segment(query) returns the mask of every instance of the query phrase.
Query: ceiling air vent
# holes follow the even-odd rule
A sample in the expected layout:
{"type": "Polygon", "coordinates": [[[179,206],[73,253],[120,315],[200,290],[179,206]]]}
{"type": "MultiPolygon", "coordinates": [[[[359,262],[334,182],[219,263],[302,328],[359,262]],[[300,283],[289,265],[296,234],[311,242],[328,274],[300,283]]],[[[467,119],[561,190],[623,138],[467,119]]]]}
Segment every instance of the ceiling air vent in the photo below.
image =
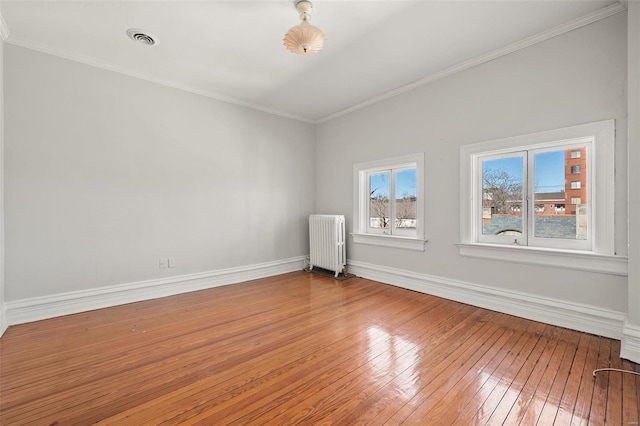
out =
{"type": "Polygon", "coordinates": [[[133,40],[140,43],[148,46],[152,46],[158,43],[156,38],[142,30],[138,29],[127,29],[127,35],[133,40]]]}

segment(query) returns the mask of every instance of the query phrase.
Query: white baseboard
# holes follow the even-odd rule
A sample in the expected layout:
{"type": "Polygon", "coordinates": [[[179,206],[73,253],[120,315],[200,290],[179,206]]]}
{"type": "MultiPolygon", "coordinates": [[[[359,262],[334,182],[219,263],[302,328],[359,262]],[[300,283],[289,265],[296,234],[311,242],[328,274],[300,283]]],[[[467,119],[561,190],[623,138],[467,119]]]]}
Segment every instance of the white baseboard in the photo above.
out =
{"type": "Polygon", "coordinates": [[[7,303],[4,302],[0,303],[0,337],[2,336],[8,327],[8,323],[6,313],[6,304],[7,303]]]}
{"type": "Polygon", "coordinates": [[[213,271],[117,285],[6,302],[6,325],[13,325],[97,309],[168,296],[241,282],[302,270],[305,256],[300,256],[283,260],[213,271]]]}
{"type": "MultiPolygon", "coordinates": [[[[404,270],[380,266],[358,261],[348,261],[349,272],[361,277],[396,286],[460,302],[524,318],[620,340],[622,336],[625,313],[588,305],[575,303],[518,292],[506,290],[404,270]]],[[[636,351],[640,349],[640,345],[635,347],[636,351]]]]}
{"type": "Polygon", "coordinates": [[[625,320],[621,345],[621,357],[636,363],[640,363],[640,326],[628,324],[625,320]]]}

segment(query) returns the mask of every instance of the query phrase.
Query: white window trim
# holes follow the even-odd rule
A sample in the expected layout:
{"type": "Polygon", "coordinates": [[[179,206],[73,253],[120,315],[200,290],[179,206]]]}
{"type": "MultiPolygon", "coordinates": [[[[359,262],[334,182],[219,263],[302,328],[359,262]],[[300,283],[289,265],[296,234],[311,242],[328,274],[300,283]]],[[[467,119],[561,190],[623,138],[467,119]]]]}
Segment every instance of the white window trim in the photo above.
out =
{"type": "Polygon", "coordinates": [[[409,155],[355,164],[353,169],[354,229],[352,235],[354,243],[381,246],[419,251],[424,251],[425,238],[424,240],[424,153],[418,153],[409,155]],[[390,235],[367,233],[367,216],[369,198],[363,188],[367,188],[367,173],[384,168],[396,169],[415,167],[417,172],[416,189],[417,200],[416,209],[416,236],[390,235]]]}
{"type": "Polygon", "coordinates": [[[471,243],[458,243],[459,252],[461,256],[494,260],[501,260],[516,263],[534,265],[539,265],[569,270],[576,270],[586,272],[593,272],[613,275],[628,276],[628,261],[626,257],[600,255],[589,252],[552,249],[536,247],[512,246],[493,244],[471,243]]]}
{"type": "Polygon", "coordinates": [[[614,233],[614,147],[615,123],[613,119],[598,122],[496,140],[461,146],[460,151],[460,241],[458,245],[460,254],[466,256],[572,269],[586,270],[611,274],[626,275],[627,265],[625,258],[615,256],[614,233]],[[507,152],[524,147],[533,147],[576,139],[593,136],[593,143],[591,157],[597,159],[592,171],[593,175],[594,197],[591,201],[594,244],[591,251],[580,251],[527,246],[514,247],[497,244],[484,244],[477,241],[477,222],[474,217],[474,195],[472,191],[475,187],[476,171],[476,157],[487,152],[507,152]]]}

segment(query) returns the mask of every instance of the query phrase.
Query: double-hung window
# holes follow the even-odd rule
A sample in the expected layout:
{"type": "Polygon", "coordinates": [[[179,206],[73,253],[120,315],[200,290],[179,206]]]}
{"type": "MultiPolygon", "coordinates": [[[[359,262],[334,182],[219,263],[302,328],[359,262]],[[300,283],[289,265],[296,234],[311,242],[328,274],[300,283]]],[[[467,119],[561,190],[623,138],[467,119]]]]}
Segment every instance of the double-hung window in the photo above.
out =
{"type": "Polygon", "coordinates": [[[464,255],[562,267],[621,273],[623,267],[618,258],[610,261],[604,258],[614,256],[614,121],[600,122],[463,146],[460,151],[461,183],[461,233],[460,252],[464,255]]]}
{"type": "Polygon", "coordinates": [[[424,250],[423,193],[424,154],[416,154],[358,164],[354,165],[354,242],[367,244],[380,245],[418,250],[424,250]]]}

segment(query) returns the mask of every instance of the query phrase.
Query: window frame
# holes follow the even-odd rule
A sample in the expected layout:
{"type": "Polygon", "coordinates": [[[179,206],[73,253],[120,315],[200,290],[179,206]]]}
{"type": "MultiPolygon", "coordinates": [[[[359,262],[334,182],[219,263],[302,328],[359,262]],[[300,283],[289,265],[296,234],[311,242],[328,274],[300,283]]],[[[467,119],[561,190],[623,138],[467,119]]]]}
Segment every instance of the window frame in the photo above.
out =
{"type": "MultiPolygon", "coordinates": [[[[388,235],[387,229],[392,231],[394,214],[393,202],[389,206],[389,218],[390,224],[389,228],[376,228],[371,226],[371,202],[368,202],[366,208],[366,234],[375,234],[388,235]]],[[[371,176],[386,173],[389,175],[388,187],[389,197],[389,201],[390,203],[394,192],[393,187],[394,181],[394,177],[393,169],[378,169],[374,170],[366,171],[366,184],[367,186],[366,191],[369,195],[369,201],[371,198],[371,176]]]]}
{"type": "MultiPolygon", "coordinates": [[[[522,157],[523,183],[527,172],[527,155],[526,151],[520,150],[518,151],[489,153],[485,156],[478,156],[476,160],[478,164],[476,169],[479,174],[476,178],[477,186],[475,190],[477,200],[484,200],[482,178],[482,161],[496,160],[509,158],[522,157]]],[[[479,206],[475,206],[476,210],[474,216],[478,222],[476,225],[478,230],[477,241],[484,243],[509,244],[520,238],[508,235],[490,235],[482,233],[482,223],[483,217],[482,206],[482,201],[479,206]]],[[[521,215],[523,230],[526,225],[529,212],[528,212],[526,200],[526,188],[523,188],[521,203],[521,215]]]]}
{"type": "MultiPolygon", "coordinates": [[[[558,141],[554,141],[516,147],[512,150],[499,149],[497,152],[491,151],[473,154],[474,159],[477,163],[476,172],[473,182],[477,200],[483,200],[483,162],[506,158],[522,158],[522,175],[523,191],[521,201],[522,236],[502,235],[488,235],[483,233],[482,203],[475,203],[471,206],[474,211],[475,228],[478,233],[476,237],[477,242],[509,245],[510,244],[530,247],[553,248],[569,250],[582,250],[591,251],[593,240],[592,226],[587,227],[587,240],[536,237],[535,232],[536,205],[535,200],[535,155],[558,151],[565,151],[576,149],[585,149],[586,156],[587,178],[586,192],[588,201],[593,197],[593,185],[590,181],[591,173],[589,173],[590,157],[592,150],[592,141],[590,137],[558,141]]],[[[589,207],[587,223],[592,223],[592,207],[589,207]]]]}
{"type": "Polygon", "coordinates": [[[420,251],[424,251],[424,203],[424,152],[402,156],[355,164],[353,170],[354,176],[353,180],[354,184],[354,230],[352,234],[354,243],[376,245],[420,251]],[[395,217],[395,176],[397,172],[415,168],[416,172],[416,228],[415,235],[413,232],[396,228],[395,217]],[[372,173],[390,171],[391,230],[391,234],[385,234],[382,230],[369,227],[369,210],[370,206],[369,177],[372,173]]]}
{"type": "Polygon", "coordinates": [[[460,254],[466,256],[556,267],[568,269],[586,270],[619,275],[627,275],[626,259],[616,256],[614,241],[614,205],[615,201],[614,186],[614,164],[615,120],[607,120],[597,122],[501,139],[460,146],[460,241],[458,245],[460,254]],[[474,204],[478,196],[473,189],[478,187],[477,178],[478,157],[490,153],[505,153],[525,149],[532,150],[577,142],[582,139],[591,139],[591,151],[587,153],[587,177],[591,183],[589,202],[591,206],[590,226],[592,235],[590,248],[578,250],[569,248],[545,246],[522,246],[480,242],[477,237],[479,224],[476,218],[474,204]]]}

